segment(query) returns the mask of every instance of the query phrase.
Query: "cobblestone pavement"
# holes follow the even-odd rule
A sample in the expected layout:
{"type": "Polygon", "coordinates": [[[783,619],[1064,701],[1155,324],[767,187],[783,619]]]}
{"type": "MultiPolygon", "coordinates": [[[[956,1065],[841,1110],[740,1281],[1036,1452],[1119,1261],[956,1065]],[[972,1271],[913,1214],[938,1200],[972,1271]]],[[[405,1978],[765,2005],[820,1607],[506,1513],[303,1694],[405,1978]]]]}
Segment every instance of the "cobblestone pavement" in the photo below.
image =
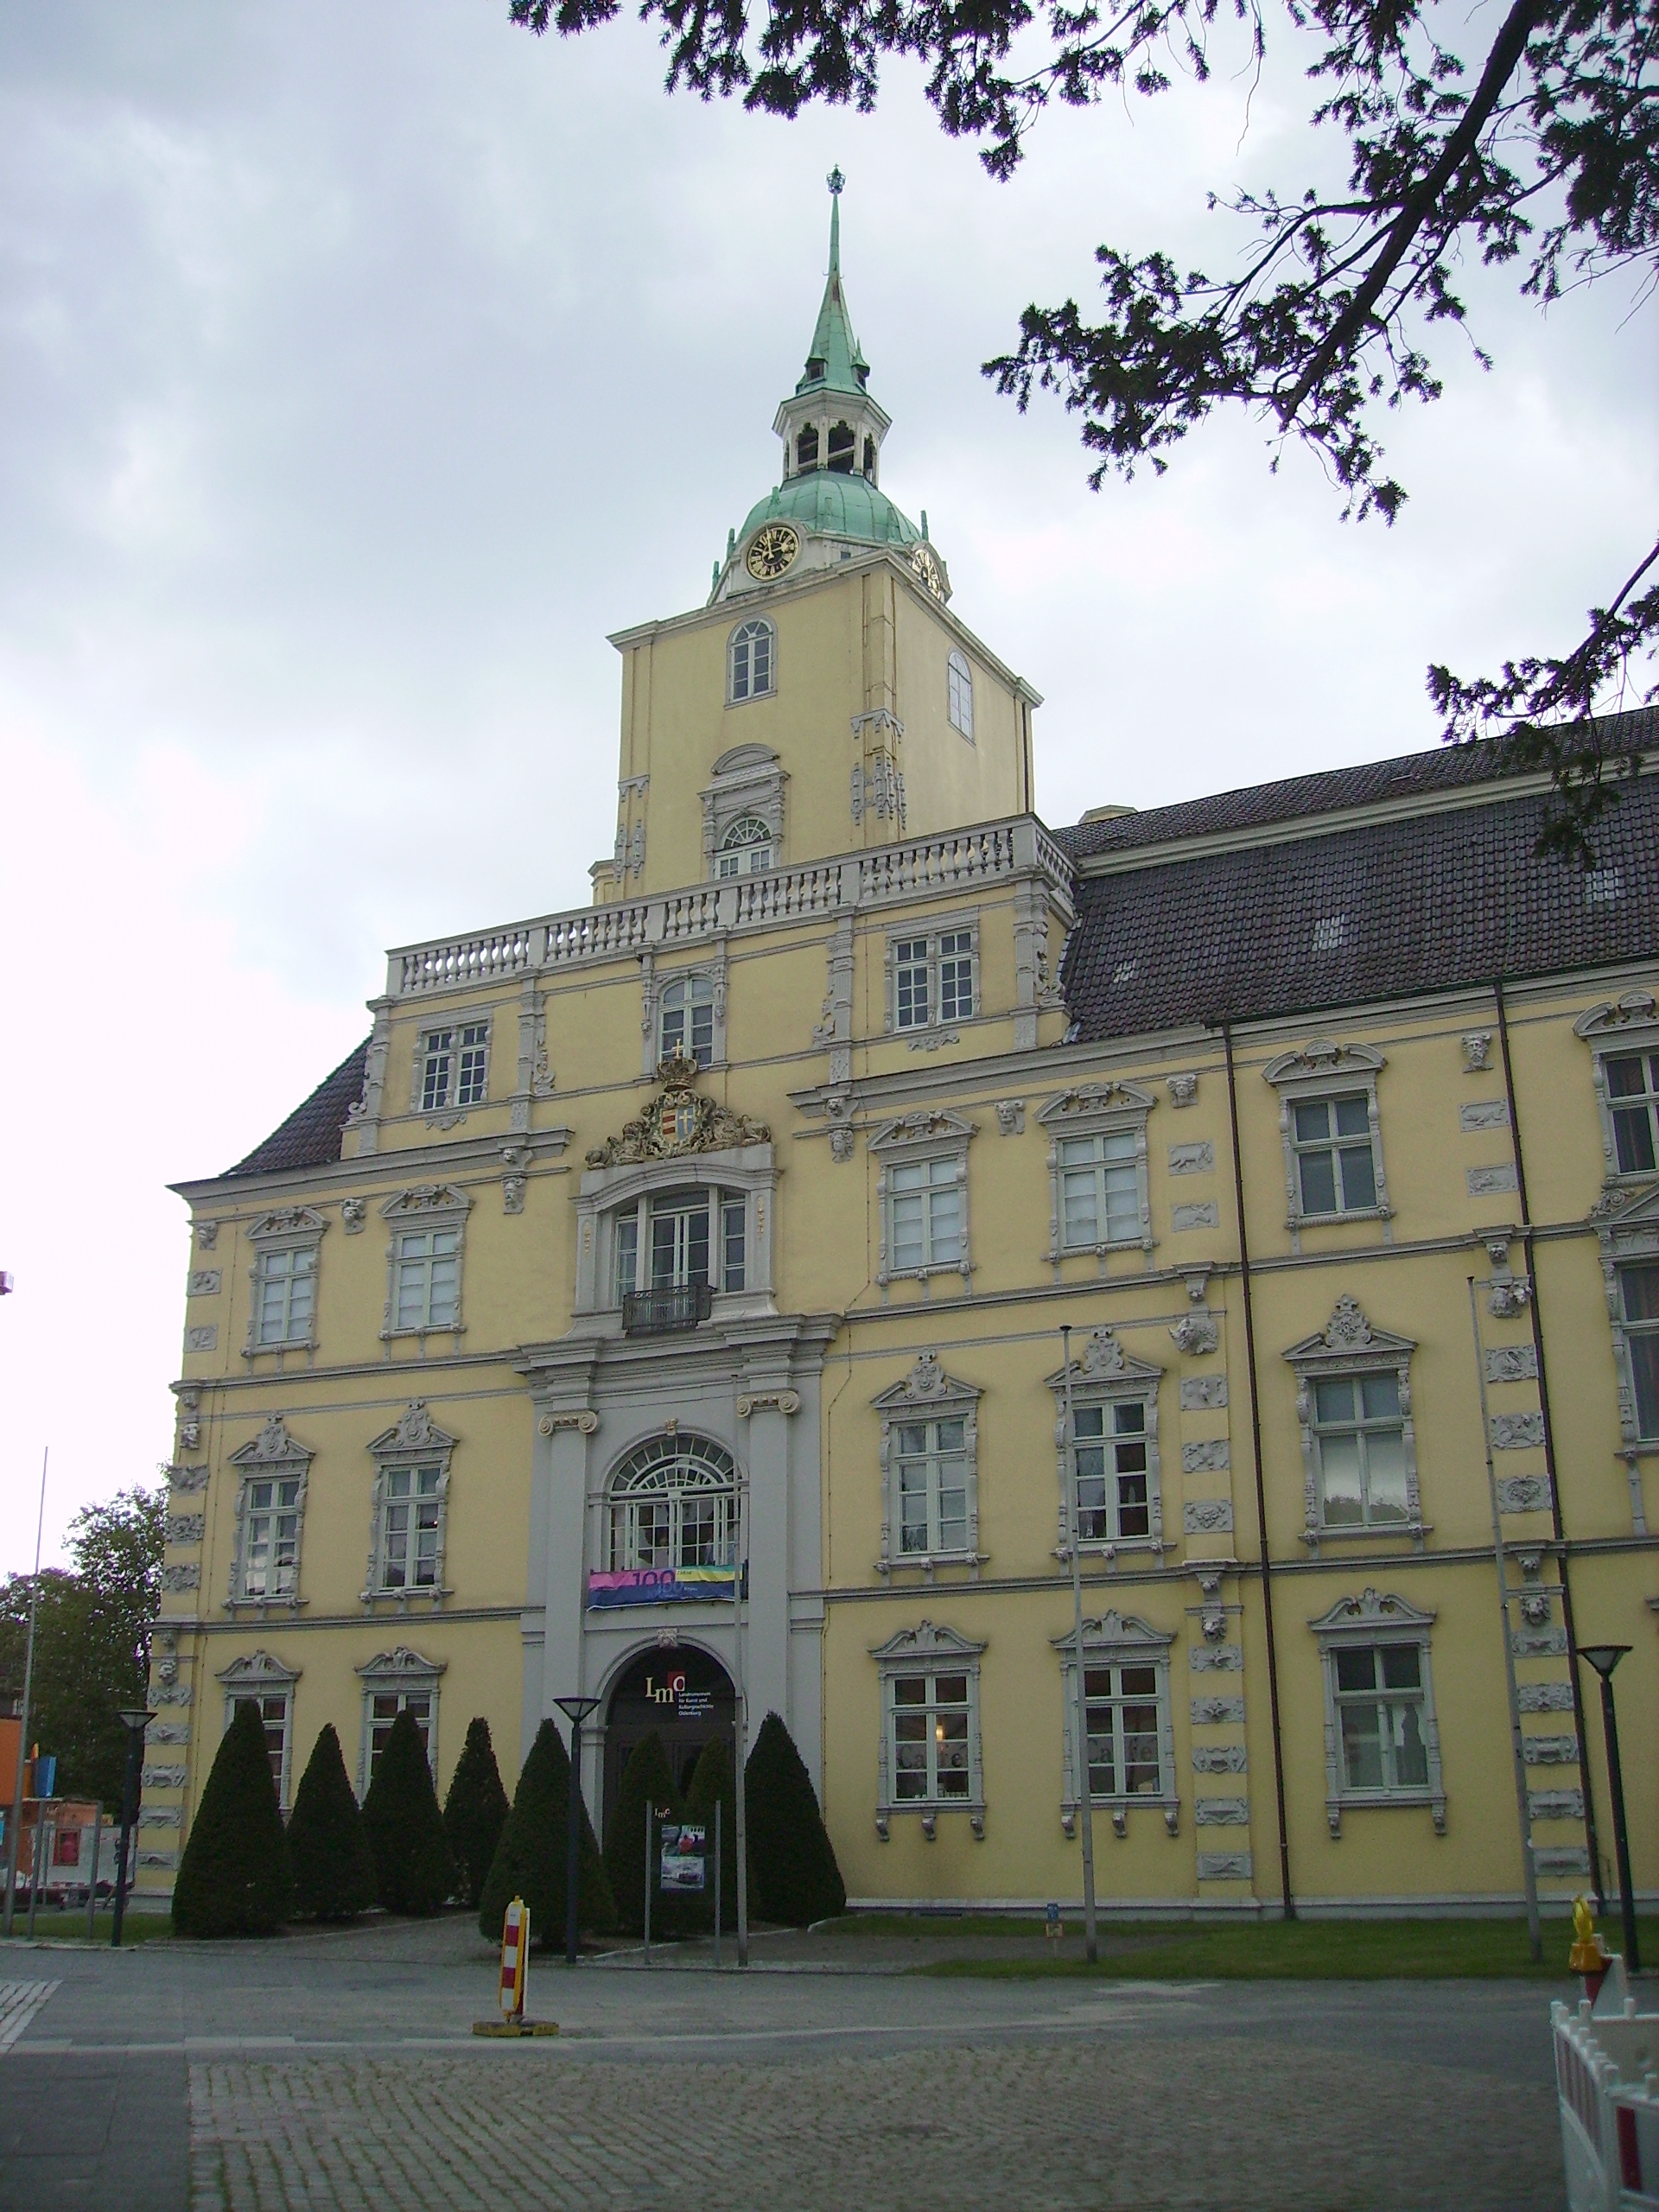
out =
{"type": "Polygon", "coordinates": [[[750,2212],[840,2212],[867,2205],[1084,2212],[1097,2208],[1272,2208],[1272,2212],[1530,2212],[1563,2202],[1554,2091],[1470,2074],[1452,2094],[1440,2069],[1323,2053],[1305,2070],[1237,2041],[1163,2038],[1141,2044],[1116,2034],[1109,2039],[975,2045],[782,2063],[605,2064],[529,2045],[486,2056],[210,2062],[191,2067],[193,2212],[289,2212],[328,2206],[349,2212],[669,2211],[669,2207],[750,2212]]]}

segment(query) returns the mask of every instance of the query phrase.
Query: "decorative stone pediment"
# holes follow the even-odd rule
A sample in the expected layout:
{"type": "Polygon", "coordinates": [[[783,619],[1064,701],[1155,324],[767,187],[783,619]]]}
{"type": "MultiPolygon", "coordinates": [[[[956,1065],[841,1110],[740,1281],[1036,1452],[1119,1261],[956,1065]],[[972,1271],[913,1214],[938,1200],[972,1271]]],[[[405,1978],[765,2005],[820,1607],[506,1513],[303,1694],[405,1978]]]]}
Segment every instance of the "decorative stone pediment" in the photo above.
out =
{"type": "Polygon", "coordinates": [[[914,1662],[932,1665],[957,1659],[964,1662],[979,1657],[986,1648],[985,1643],[970,1641],[950,1627],[923,1620],[917,1627],[900,1630],[879,1647],[872,1647],[870,1656],[880,1662],[914,1662]]]}
{"type": "Polygon", "coordinates": [[[1633,1231],[1659,1231],[1659,1182],[1634,1191],[1627,1186],[1615,1185],[1605,1191],[1586,1217],[1600,1230],[1612,1234],[1633,1231]]]}
{"type": "Polygon", "coordinates": [[[882,1123],[868,1140],[868,1148],[872,1153],[886,1152],[930,1142],[958,1143],[974,1136],[977,1125],[948,1109],[918,1109],[882,1123]]]}
{"type": "Polygon", "coordinates": [[[1351,1362],[1357,1357],[1392,1363],[1407,1360],[1415,1349],[1415,1342],[1373,1327],[1354,1298],[1345,1294],[1339,1297],[1325,1329],[1288,1347],[1282,1356],[1294,1364],[1351,1362]]]}
{"type": "Polygon", "coordinates": [[[383,1217],[395,1224],[427,1217],[465,1215],[470,1209],[473,1201],[461,1191],[451,1184],[427,1184],[409,1187],[395,1196],[382,1209],[383,1217]]]}
{"type": "Polygon", "coordinates": [[[376,1456],[404,1452],[447,1452],[454,1448],[456,1440],[433,1422],[425,1401],[413,1401],[397,1423],[372,1440],[368,1448],[376,1456]]]}
{"type": "Polygon", "coordinates": [[[693,1060],[675,1054],[659,1062],[658,1072],[664,1087],[621,1131],[586,1154],[586,1165],[594,1169],[767,1144],[772,1141],[770,1127],[732,1109],[694,1088],[702,1071],[693,1060]]]}
{"type": "Polygon", "coordinates": [[[265,1691],[284,1690],[298,1680],[302,1670],[287,1665],[261,1648],[249,1655],[237,1658],[228,1667],[217,1672],[216,1679],[231,1693],[244,1692],[251,1695],[265,1691]]]}
{"type": "Polygon", "coordinates": [[[1634,989],[1621,995],[1618,1001],[1602,1002],[1580,1017],[1573,1025],[1575,1034],[1592,1041],[1622,1041],[1629,1032],[1659,1028],[1659,1002],[1652,993],[1634,989]]]}
{"type": "Polygon", "coordinates": [[[447,1670],[447,1661],[431,1661],[408,1646],[399,1646],[378,1654],[354,1669],[365,1684],[388,1684],[412,1681],[431,1681],[447,1670]]]}
{"type": "MultiPolygon", "coordinates": [[[[1166,1652],[1175,1639],[1174,1632],[1159,1632],[1140,1617],[1122,1615],[1113,1608],[1093,1618],[1085,1617],[1082,1624],[1085,1649],[1105,1648],[1136,1648],[1144,1649],[1151,1657],[1166,1652]]],[[[1076,1637],[1070,1630],[1050,1639],[1052,1648],[1064,1656],[1075,1651],[1076,1637]]]]}
{"type": "Polygon", "coordinates": [[[1058,1370],[1047,1378],[1047,1387],[1057,1392],[1065,1389],[1068,1375],[1073,1385],[1120,1382],[1142,1383],[1155,1387],[1163,1374],[1161,1367],[1128,1356],[1115,1332],[1105,1326],[1089,1331],[1078,1357],[1072,1359],[1068,1369],[1058,1370]]]}
{"type": "Polygon", "coordinates": [[[328,1225],[324,1215],[307,1205],[272,1210],[262,1216],[252,1224],[247,1233],[250,1241],[257,1243],[287,1237],[308,1237],[320,1236],[328,1225]]]}
{"type": "Polygon", "coordinates": [[[901,1413],[909,1407],[934,1407],[949,1403],[971,1404],[982,1395],[978,1387],[958,1381],[946,1374],[933,1351],[920,1353],[905,1378],[878,1395],[872,1402],[874,1408],[886,1413],[901,1413]]]}
{"type": "Polygon", "coordinates": [[[302,1472],[315,1453],[301,1444],[287,1431],[283,1414],[274,1412],[267,1420],[258,1436],[228,1456],[228,1464],[243,1467],[285,1465],[302,1472]]]}
{"type": "Polygon", "coordinates": [[[1309,1621],[1310,1629],[1319,1635],[1347,1630],[1361,1632],[1393,1628],[1419,1630],[1428,1628],[1436,1617],[1433,1611],[1421,1611],[1395,1593],[1382,1593],[1369,1585],[1359,1596],[1340,1599],[1323,1615],[1309,1621]]]}
{"type": "Polygon", "coordinates": [[[1114,1080],[1077,1085],[1051,1100],[1038,1114],[1039,1122],[1047,1127],[1111,1113],[1145,1114],[1158,1103],[1151,1093],[1136,1084],[1114,1080]]]}
{"type": "Polygon", "coordinates": [[[1281,1054],[1267,1063],[1262,1071],[1264,1079],[1274,1084],[1311,1079],[1372,1077],[1386,1065],[1383,1055],[1363,1045],[1344,1045],[1324,1039],[1315,1039],[1281,1054]]]}

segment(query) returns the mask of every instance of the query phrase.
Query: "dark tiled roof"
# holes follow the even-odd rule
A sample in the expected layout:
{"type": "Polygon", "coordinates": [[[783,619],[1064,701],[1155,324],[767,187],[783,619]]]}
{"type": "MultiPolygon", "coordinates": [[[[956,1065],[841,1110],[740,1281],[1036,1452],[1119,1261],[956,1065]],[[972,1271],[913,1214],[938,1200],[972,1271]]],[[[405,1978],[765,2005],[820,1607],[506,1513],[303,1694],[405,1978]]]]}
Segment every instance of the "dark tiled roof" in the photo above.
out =
{"type": "Polygon", "coordinates": [[[341,1157],[342,1130],[349,1108],[361,1097],[369,1041],[366,1038],[269,1137],[226,1173],[231,1177],[321,1166],[336,1161],[341,1157]]]}
{"type": "MultiPolygon", "coordinates": [[[[1052,833],[1074,862],[1097,855],[1182,839],[1256,828],[1355,807],[1373,806],[1490,781],[1514,772],[1496,745],[1485,742],[1470,746],[1453,746],[1270,783],[1061,829],[1052,833]]],[[[1604,749],[1618,753],[1659,746],[1659,707],[1609,717],[1602,733],[1604,749]]]]}
{"type": "Polygon", "coordinates": [[[1063,976],[1068,1005],[1084,1041],[1230,1018],[1281,1014],[1659,956],[1659,779],[1631,783],[1595,830],[1599,871],[1592,875],[1534,850],[1545,811],[1542,797],[1503,798],[1233,850],[1157,861],[1079,880],[1079,920],[1068,944],[1063,976]]]}

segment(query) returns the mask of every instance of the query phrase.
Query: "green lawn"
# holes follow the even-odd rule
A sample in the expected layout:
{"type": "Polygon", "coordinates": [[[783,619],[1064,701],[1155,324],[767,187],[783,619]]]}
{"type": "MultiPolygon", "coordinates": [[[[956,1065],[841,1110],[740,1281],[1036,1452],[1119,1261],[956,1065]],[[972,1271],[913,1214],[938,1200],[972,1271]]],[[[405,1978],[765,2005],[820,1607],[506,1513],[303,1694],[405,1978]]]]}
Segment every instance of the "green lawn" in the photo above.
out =
{"type": "MultiPolygon", "coordinates": [[[[1011,1955],[919,1962],[914,1971],[927,1974],[1010,1978],[1098,1975],[1114,1979],[1396,1978],[1529,1977],[1566,1979],[1572,1926],[1565,1918],[1544,1921],[1542,1963],[1530,1960],[1524,1921],[1483,1919],[1268,1922],[1240,1926],[1145,1925],[1101,1928],[1099,1964],[1092,1967],[1082,1958],[1045,1956],[1030,1941],[1011,1955]]],[[[973,1925],[966,1919],[914,1923],[918,1934],[972,1936],[973,1925]]],[[[1643,1919],[1638,1930],[1644,1959],[1659,1962],[1659,1920],[1643,1919]]],[[[1604,1919],[1599,1925],[1611,1948],[1618,1943],[1618,1921],[1604,1919]]],[[[1068,1950],[1081,1928],[1079,1916],[1067,1918],[1068,1950]]]]}
{"type": "MultiPolygon", "coordinates": [[[[85,1910],[60,1911],[41,1909],[36,1915],[35,1934],[37,1939],[86,1941],[86,1916],[85,1910]]],[[[170,1916],[127,1909],[123,1924],[123,1947],[139,1942],[170,1938],[173,1932],[170,1916]]],[[[113,1925],[111,1910],[106,1908],[98,1910],[94,1924],[94,1942],[109,1945],[113,1925]]],[[[13,1940],[28,1936],[27,1908],[18,1908],[14,1917],[13,1940]]]]}

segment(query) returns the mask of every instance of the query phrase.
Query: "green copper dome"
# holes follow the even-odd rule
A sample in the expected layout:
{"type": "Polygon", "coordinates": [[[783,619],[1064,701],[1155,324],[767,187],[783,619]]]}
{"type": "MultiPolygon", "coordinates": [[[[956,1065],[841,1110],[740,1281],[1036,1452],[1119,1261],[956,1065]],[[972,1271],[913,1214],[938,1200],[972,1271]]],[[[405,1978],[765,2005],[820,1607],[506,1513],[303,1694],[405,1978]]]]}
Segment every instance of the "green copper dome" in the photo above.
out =
{"type": "Polygon", "coordinates": [[[819,469],[792,476],[753,506],[736,536],[737,545],[744,545],[753,531],[767,521],[787,520],[804,532],[849,537],[864,543],[908,545],[920,542],[922,534],[877,486],[860,475],[819,469]]]}

